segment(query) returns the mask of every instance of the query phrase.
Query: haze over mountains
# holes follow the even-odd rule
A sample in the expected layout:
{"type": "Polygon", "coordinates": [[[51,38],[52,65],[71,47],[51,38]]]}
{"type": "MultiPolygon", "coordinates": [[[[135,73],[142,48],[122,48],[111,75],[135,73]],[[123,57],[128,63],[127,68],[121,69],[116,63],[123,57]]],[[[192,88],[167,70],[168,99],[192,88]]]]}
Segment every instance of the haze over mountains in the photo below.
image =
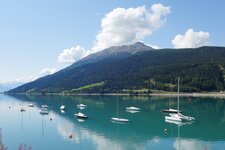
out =
{"type": "Polygon", "coordinates": [[[156,50],[140,42],[137,42],[132,45],[116,46],[108,48],[104,50],[88,56],[66,68],[59,71],[54,74],[43,77],[9,91],[9,93],[66,93],[70,94],[79,93],[122,93],[143,92],[148,93],[152,90],[167,90],[169,91],[176,88],[176,80],[179,75],[181,78],[181,90],[186,92],[211,91],[219,91],[224,90],[225,84],[224,85],[225,65],[225,47],[202,47],[193,49],[164,49],[156,50]]]}

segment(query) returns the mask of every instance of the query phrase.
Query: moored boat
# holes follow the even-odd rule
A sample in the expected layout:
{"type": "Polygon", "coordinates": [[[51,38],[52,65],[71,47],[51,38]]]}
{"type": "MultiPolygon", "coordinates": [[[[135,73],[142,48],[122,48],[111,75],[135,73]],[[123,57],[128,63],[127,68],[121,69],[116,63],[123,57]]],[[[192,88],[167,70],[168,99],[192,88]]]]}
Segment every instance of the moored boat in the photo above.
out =
{"type": "Polygon", "coordinates": [[[75,114],[74,115],[78,118],[87,119],[88,117],[84,114],[80,112],[75,114]]]}
{"type": "Polygon", "coordinates": [[[129,121],[129,119],[120,118],[114,117],[113,118],[112,116],[111,121],[117,122],[121,122],[128,123],[129,121]]]}
{"type": "Polygon", "coordinates": [[[126,107],[126,111],[127,110],[140,111],[140,108],[132,106],[130,107],[126,107]]]}
{"type": "Polygon", "coordinates": [[[31,103],[27,105],[30,107],[34,107],[35,106],[31,103]]]}

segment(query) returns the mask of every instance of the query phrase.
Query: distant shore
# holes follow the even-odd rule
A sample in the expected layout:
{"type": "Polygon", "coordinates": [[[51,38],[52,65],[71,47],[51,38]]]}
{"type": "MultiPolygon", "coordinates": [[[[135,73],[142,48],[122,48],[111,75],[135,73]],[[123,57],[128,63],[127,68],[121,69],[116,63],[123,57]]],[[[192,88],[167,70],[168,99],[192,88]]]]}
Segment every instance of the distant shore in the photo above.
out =
{"type": "MultiPolygon", "coordinates": [[[[178,94],[177,93],[161,92],[153,92],[155,93],[145,94],[135,94],[135,95],[127,93],[78,93],[74,94],[66,93],[65,94],[61,93],[47,93],[43,94],[39,93],[4,93],[9,95],[14,94],[24,94],[29,95],[27,94],[34,95],[57,95],[74,96],[78,95],[81,96],[86,96],[90,95],[95,96],[113,96],[120,96],[118,95],[125,96],[166,96],[164,97],[173,96],[178,96],[178,94]]],[[[204,92],[200,93],[180,93],[179,96],[186,97],[225,97],[225,92],[204,92]]],[[[3,92],[2,94],[4,94],[3,92]]]]}
{"type": "MultiPolygon", "coordinates": [[[[221,92],[216,93],[212,92],[214,93],[180,93],[179,96],[190,97],[225,97],[225,93],[219,93],[221,92]]],[[[172,96],[170,95],[174,96],[176,96],[179,94],[171,93],[173,94],[167,93],[152,93],[148,95],[155,96],[172,96]]]]}

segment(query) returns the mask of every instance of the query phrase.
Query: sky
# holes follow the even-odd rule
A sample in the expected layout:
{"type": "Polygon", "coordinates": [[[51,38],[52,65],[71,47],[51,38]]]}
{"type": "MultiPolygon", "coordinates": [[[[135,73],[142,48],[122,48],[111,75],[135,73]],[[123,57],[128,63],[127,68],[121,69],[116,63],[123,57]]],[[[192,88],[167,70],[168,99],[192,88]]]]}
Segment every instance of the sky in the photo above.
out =
{"type": "Polygon", "coordinates": [[[215,1],[209,0],[116,0],[47,0],[19,0],[0,0],[0,80],[0,84],[22,83],[31,81],[45,75],[53,73],[68,66],[89,54],[97,52],[111,46],[126,45],[141,41],[155,48],[190,48],[204,46],[225,46],[225,0],[219,0],[215,1]]]}

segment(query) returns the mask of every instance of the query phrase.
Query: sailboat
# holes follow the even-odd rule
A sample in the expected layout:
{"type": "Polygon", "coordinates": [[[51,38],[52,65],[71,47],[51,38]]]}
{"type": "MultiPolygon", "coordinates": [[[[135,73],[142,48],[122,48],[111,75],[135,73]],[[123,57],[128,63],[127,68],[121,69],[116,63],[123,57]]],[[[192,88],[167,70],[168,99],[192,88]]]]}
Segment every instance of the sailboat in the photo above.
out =
{"type": "Polygon", "coordinates": [[[118,96],[117,98],[117,117],[112,117],[111,120],[112,122],[119,123],[128,123],[129,121],[129,119],[121,118],[118,117],[118,96]]]}
{"type": "Polygon", "coordinates": [[[81,103],[82,104],[78,104],[77,107],[77,108],[84,109],[88,106],[86,105],[85,105],[81,103]]]}
{"type": "Polygon", "coordinates": [[[166,121],[167,120],[178,121],[192,121],[196,119],[194,117],[186,116],[180,113],[179,108],[179,85],[180,79],[178,76],[178,98],[177,111],[179,112],[172,114],[174,113],[170,113],[169,116],[165,116],[166,121]]]}
{"type": "Polygon", "coordinates": [[[126,111],[127,110],[140,111],[140,108],[132,106],[128,107],[126,107],[126,111]]]}
{"type": "Polygon", "coordinates": [[[22,108],[19,110],[22,112],[26,111],[25,110],[23,107],[23,99],[22,101],[22,108]]]}
{"type": "MultiPolygon", "coordinates": [[[[170,107],[169,109],[161,109],[161,111],[162,113],[178,113],[178,110],[177,109],[171,109],[170,107]]],[[[172,88],[171,88],[171,94],[172,94],[172,88]]],[[[178,86],[179,86],[179,83],[178,83],[178,86]]],[[[179,87],[178,87],[178,90],[179,90],[179,87]]],[[[180,110],[179,112],[181,112],[180,110]]],[[[178,92],[179,93],[179,91],[178,92]]],[[[179,82],[179,81],[178,81],[179,82]]]]}
{"type": "MultiPolygon", "coordinates": [[[[80,112],[74,114],[78,119],[87,119],[88,118],[87,115],[86,115],[80,111],[80,112]]],[[[87,106],[83,104],[80,104],[76,106],[81,110],[82,110],[87,106]]],[[[81,120],[77,120],[79,121],[81,120]]]]}
{"type": "Polygon", "coordinates": [[[63,104],[63,97],[62,100],[62,105],[60,106],[60,110],[64,110],[65,108],[65,106],[63,104]]]}
{"type": "Polygon", "coordinates": [[[140,112],[141,109],[137,107],[133,106],[129,106],[131,107],[126,107],[126,112],[132,113],[136,113],[140,112]]]}

